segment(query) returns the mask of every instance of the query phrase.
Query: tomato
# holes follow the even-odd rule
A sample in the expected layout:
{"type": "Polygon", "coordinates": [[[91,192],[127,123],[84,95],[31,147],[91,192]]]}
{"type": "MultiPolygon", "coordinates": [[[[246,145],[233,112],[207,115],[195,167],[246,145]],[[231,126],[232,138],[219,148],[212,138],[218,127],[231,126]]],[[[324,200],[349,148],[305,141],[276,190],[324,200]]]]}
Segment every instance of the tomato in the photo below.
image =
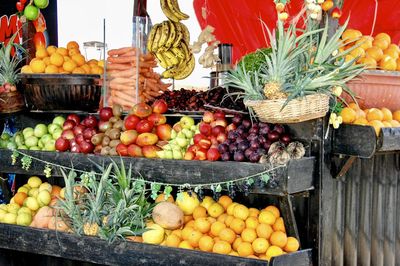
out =
{"type": "Polygon", "coordinates": [[[20,12],[22,12],[24,9],[24,4],[21,2],[17,2],[16,5],[17,10],[20,12]]]}

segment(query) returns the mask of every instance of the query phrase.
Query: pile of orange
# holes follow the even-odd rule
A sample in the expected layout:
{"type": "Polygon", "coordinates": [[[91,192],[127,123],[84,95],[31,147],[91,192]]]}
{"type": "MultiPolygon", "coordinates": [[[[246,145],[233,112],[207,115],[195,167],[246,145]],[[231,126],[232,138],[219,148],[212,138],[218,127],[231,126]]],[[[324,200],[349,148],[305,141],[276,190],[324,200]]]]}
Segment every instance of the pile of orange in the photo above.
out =
{"type": "Polygon", "coordinates": [[[360,31],[353,29],[347,29],[342,35],[342,40],[346,45],[344,49],[354,49],[346,57],[346,61],[357,59],[357,63],[365,64],[370,69],[379,69],[389,71],[393,71],[400,70],[400,49],[398,45],[392,43],[391,38],[387,33],[378,33],[375,37],[362,35],[360,31]]]}
{"type": "Polygon", "coordinates": [[[217,202],[207,196],[193,211],[191,215],[185,216],[185,220],[183,228],[171,231],[166,230],[167,235],[162,245],[189,249],[193,249],[221,254],[245,257],[249,258],[269,260],[273,257],[288,253],[297,251],[299,248],[299,243],[296,238],[287,236],[283,219],[278,208],[272,205],[268,206],[264,209],[249,208],[242,204],[235,202],[228,196],[221,196],[217,202]]]}
{"type": "Polygon", "coordinates": [[[102,61],[98,61],[94,59],[87,61],[85,57],[81,54],[78,43],[73,41],[67,43],[67,48],[53,46],[41,47],[36,50],[35,58],[32,59],[29,64],[22,67],[21,73],[35,73],[58,74],[103,74],[104,65],[102,61]]]}
{"type": "Polygon", "coordinates": [[[342,118],[344,124],[351,124],[367,126],[368,125],[374,127],[377,135],[379,135],[381,128],[386,127],[400,127],[400,109],[392,113],[388,108],[374,108],[366,109],[362,110],[356,103],[350,103],[347,107],[343,108],[340,114],[342,118]]]}

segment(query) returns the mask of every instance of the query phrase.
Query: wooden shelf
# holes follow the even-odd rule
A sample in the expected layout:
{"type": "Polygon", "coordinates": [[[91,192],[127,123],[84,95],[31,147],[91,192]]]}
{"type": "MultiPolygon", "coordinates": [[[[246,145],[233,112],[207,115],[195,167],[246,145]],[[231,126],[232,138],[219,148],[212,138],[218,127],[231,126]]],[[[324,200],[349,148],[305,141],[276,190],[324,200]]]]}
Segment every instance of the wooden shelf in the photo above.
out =
{"type": "Polygon", "coordinates": [[[272,259],[270,263],[266,264],[266,261],[229,256],[191,250],[186,250],[161,246],[138,243],[127,241],[119,241],[111,244],[96,237],[91,237],[81,236],[48,230],[4,224],[0,224],[0,248],[5,249],[63,258],[107,265],[173,265],[178,264],[191,265],[312,265],[312,250],[309,249],[285,255],[272,259]]]}
{"type": "MultiPolygon", "coordinates": [[[[0,168],[0,172],[35,175],[43,175],[43,170],[47,162],[55,163],[78,170],[93,171],[100,172],[96,165],[106,166],[113,161],[119,164],[123,160],[125,167],[132,165],[133,170],[142,176],[147,180],[154,181],[178,184],[184,184],[189,183],[193,185],[200,184],[226,181],[257,174],[262,172],[268,170],[267,165],[252,163],[240,162],[218,162],[152,159],[141,158],[101,156],[92,154],[88,155],[65,152],[23,151],[23,152],[42,161],[33,161],[28,171],[22,169],[19,159],[16,165],[11,165],[11,159],[12,151],[8,150],[0,150],[0,161],[4,162],[0,168]]],[[[290,161],[286,167],[278,169],[276,175],[272,176],[267,186],[256,185],[255,190],[259,193],[277,195],[285,195],[313,189],[313,174],[315,161],[315,157],[305,157],[305,158],[290,161]]],[[[63,176],[58,168],[54,167],[52,171],[52,176],[63,176]]]]}

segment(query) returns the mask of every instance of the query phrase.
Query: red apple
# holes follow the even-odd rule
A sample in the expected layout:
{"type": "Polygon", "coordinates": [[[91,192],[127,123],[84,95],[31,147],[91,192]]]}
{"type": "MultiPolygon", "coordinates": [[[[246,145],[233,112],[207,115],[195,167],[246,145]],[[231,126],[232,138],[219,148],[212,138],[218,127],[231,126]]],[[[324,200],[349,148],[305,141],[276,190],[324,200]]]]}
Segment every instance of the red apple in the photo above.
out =
{"type": "Polygon", "coordinates": [[[83,142],[85,142],[85,138],[84,138],[83,134],[79,134],[75,136],[75,140],[78,145],[79,145],[83,142]]]}
{"type": "Polygon", "coordinates": [[[194,153],[195,155],[198,150],[199,150],[199,146],[195,145],[190,145],[187,150],[188,151],[194,153]]]}
{"type": "Polygon", "coordinates": [[[125,145],[129,145],[135,143],[138,136],[138,134],[136,130],[127,130],[123,132],[122,131],[120,138],[121,143],[125,145]]]}
{"type": "Polygon", "coordinates": [[[136,126],[136,131],[139,133],[146,133],[151,132],[154,126],[154,124],[153,123],[149,121],[144,119],[145,120],[141,120],[136,126]]]}
{"type": "Polygon", "coordinates": [[[227,136],[226,133],[220,133],[216,136],[218,137],[216,137],[218,142],[221,143],[225,142],[227,140],[227,136]]]}
{"type": "Polygon", "coordinates": [[[144,157],[149,158],[157,158],[157,154],[156,152],[161,150],[162,149],[158,147],[153,145],[147,145],[142,147],[142,152],[144,156],[144,157]]]}
{"type": "Polygon", "coordinates": [[[93,152],[94,148],[94,145],[91,143],[85,141],[80,144],[79,145],[80,151],[85,154],[87,154],[93,152]]]}
{"type": "Polygon", "coordinates": [[[224,120],[225,118],[225,113],[221,112],[222,111],[218,111],[214,113],[214,119],[216,120],[220,119],[224,120]]]}
{"type": "Polygon", "coordinates": [[[219,143],[217,139],[217,137],[213,136],[209,137],[209,138],[211,142],[211,146],[218,146],[219,144],[219,143]]]}
{"type": "Polygon", "coordinates": [[[205,139],[207,139],[207,137],[202,134],[198,133],[199,134],[195,134],[193,138],[194,144],[198,144],[200,140],[205,139]]]}
{"type": "Polygon", "coordinates": [[[98,132],[93,128],[86,128],[83,132],[83,134],[82,134],[85,140],[89,140],[90,142],[91,138],[98,132]]]}
{"type": "Polygon", "coordinates": [[[71,139],[73,140],[69,140],[70,146],[71,148],[75,146],[79,146],[75,139],[71,139]]]}
{"type": "Polygon", "coordinates": [[[68,140],[61,137],[57,139],[55,143],[56,150],[59,151],[63,152],[68,150],[70,147],[70,142],[68,140]]]}
{"type": "Polygon", "coordinates": [[[135,144],[131,144],[130,146],[129,144],[127,151],[129,156],[134,157],[143,157],[143,155],[141,147],[135,144]]]}
{"type": "Polygon", "coordinates": [[[185,160],[193,160],[195,157],[195,153],[191,151],[186,151],[183,158],[185,160]]]}
{"type": "Polygon", "coordinates": [[[80,124],[76,125],[73,129],[74,135],[84,134],[83,133],[83,131],[87,128],[83,125],[80,124]]]}
{"type": "Polygon", "coordinates": [[[208,111],[206,111],[203,115],[203,121],[207,123],[210,123],[214,121],[215,120],[214,115],[212,112],[208,111]]]}
{"type": "Polygon", "coordinates": [[[96,145],[93,151],[94,154],[100,154],[102,149],[103,148],[101,144],[97,145],[96,145]]]}
{"type": "Polygon", "coordinates": [[[218,125],[212,128],[212,134],[213,136],[217,136],[221,133],[225,133],[225,127],[221,126],[222,125],[218,125]]]}
{"type": "Polygon", "coordinates": [[[99,127],[99,131],[101,132],[105,132],[109,129],[112,128],[112,123],[108,121],[100,121],[98,125],[99,127]]]}
{"type": "Polygon", "coordinates": [[[224,119],[219,119],[215,120],[215,126],[221,126],[225,128],[227,127],[227,121],[224,119]]]}
{"type": "Polygon", "coordinates": [[[209,149],[212,143],[211,142],[209,139],[201,139],[197,145],[201,148],[203,149],[207,149],[205,150],[209,149]]]}
{"type": "Polygon", "coordinates": [[[173,129],[177,132],[180,132],[183,128],[181,124],[179,123],[181,122],[178,122],[173,125],[173,129]]]}
{"type": "Polygon", "coordinates": [[[139,135],[138,136],[136,140],[136,144],[143,147],[144,146],[154,145],[156,144],[158,140],[158,136],[152,133],[143,133],[139,135]]]}
{"type": "Polygon", "coordinates": [[[62,138],[69,140],[74,139],[75,136],[72,129],[67,129],[69,130],[64,130],[61,135],[62,138]]]}
{"type": "Polygon", "coordinates": [[[167,102],[165,100],[161,99],[157,99],[152,105],[153,113],[163,114],[163,113],[167,112],[168,108],[167,102]]]}
{"type": "Polygon", "coordinates": [[[85,126],[90,128],[94,128],[97,127],[98,123],[97,119],[94,115],[90,115],[88,116],[82,121],[85,126]]]}
{"type": "Polygon", "coordinates": [[[207,152],[207,160],[212,161],[217,161],[221,156],[217,148],[210,148],[207,152]]]}
{"type": "Polygon", "coordinates": [[[111,107],[104,107],[100,109],[99,113],[99,117],[101,121],[108,121],[112,116],[113,118],[113,111],[111,107]]]}
{"type": "Polygon", "coordinates": [[[156,127],[156,133],[159,138],[159,139],[163,140],[168,141],[171,139],[171,135],[172,127],[168,124],[163,124],[156,127]]]}
{"type": "Polygon", "coordinates": [[[145,103],[138,103],[132,107],[131,113],[139,117],[139,118],[143,118],[147,117],[152,113],[152,109],[151,106],[150,106],[145,103]]]}
{"type": "Polygon", "coordinates": [[[139,123],[141,119],[138,117],[134,115],[129,115],[125,118],[124,123],[124,125],[126,130],[136,130],[136,127],[138,123],[139,123]]]}
{"type": "Polygon", "coordinates": [[[74,121],[77,126],[81,121],[80,118],[77,114],[69,114],[66,119],[66,120],[70,120],[74,121]]]}
{"type": "Polygon", "coordinates": [[[147,119],[149,121],[153,123],[155,127],[156,126],[161,125],[166,123],[167,120],[165,116],[161,114],[157,113],[154,113],[150,115],[147,119]]]}
{"type": "Polygon", "coordinates": [[[212,129],[211,125],[204,122],[201,122],[199,126],[199,129],[200,133],[206,136],[210,136],[212,131],[212,129]]]}
{"type": "Polygon", "coordinates": [[[226,128],[227,133],[229,131],[236,130],[237,128],[238,127],[234,124],[233,123],[229,124],[226,128]]]}
{"type": "Polygon", "coordinates": [[[71,120],[66,120],[63,124],[63,130],[66,130],[73,129],[76,125],[75,121],[71,120]]]}
{"type": "Polygon", "coordinates": [[[196,152],[195,156],[196,155],[194,159],[197,160],[206,160],[207,158],[207,150],[202,148],[201,148],[196,152]]]}
{"type": "Polygon", "coordinates": [[[116,147],[116,149],[117,153],[121,156],[128,156],[128,146],[125,145],[121,143],[119,143],[116,147]]]}
{"type": "Polygon", "coordinates": [[[80,153],[81,151],[80,146],[78,145],[73,145],[72,147],[71,145],[70,151],[73,153],[80,153]]]}

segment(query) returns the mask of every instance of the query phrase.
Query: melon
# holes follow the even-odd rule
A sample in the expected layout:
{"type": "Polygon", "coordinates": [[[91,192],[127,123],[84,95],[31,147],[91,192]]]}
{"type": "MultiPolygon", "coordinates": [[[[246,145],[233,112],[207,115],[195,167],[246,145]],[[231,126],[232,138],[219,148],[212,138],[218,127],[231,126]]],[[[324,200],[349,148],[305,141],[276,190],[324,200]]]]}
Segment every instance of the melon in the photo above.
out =
{"type": "Polygon", "coordinates": [[[152,215],[154,222],[164,228],[164,229],[173,230],[180,228],[181,228],[184,222],[184,213],[179,207],[172,203],[168,202],[161,202],[157,204],[153,210],[152,215]]]}

